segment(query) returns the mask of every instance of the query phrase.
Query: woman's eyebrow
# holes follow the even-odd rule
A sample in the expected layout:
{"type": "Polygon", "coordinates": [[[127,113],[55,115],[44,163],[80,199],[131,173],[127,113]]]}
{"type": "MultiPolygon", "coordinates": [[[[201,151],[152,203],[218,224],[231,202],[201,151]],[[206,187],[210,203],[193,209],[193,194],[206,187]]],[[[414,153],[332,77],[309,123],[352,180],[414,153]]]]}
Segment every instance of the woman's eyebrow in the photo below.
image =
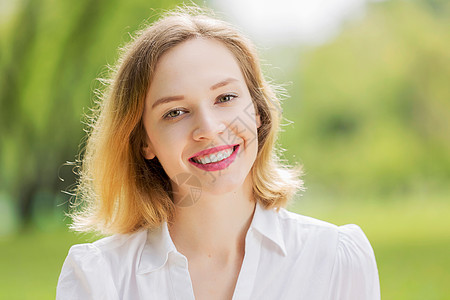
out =
{"type": "Polygon", "coordinates": [[[236,79],[231,77],[229,78],[228,78],[215,84],[210,87],[210,90],[214,90],[218,88],[226,85],[232,82],[239,81],[236,79]]]}
{"type": "MultiPolygon", "coordinates": [[[[152,108],[153,109],[157,106],[162,104],[174,101],[184,100],[184,96],[180,95],[178,96],[172,96],[164,97],[159,99],[153,103],[152,108]]],[[[230,77],[215,84],[210,87],[210,90],[214,90],[221,87],[226,85],[232,82],[234,82],[238,81],[237,79],[230,77]]]]}
{"type": "Polygon", "coordinates": [[[184,100],[184,96],[167,96],[169,97],[164,97],[159,99],[153,103],[152,108],[153,109],[157,106],[162,104],[174,101],[184,100]]]}

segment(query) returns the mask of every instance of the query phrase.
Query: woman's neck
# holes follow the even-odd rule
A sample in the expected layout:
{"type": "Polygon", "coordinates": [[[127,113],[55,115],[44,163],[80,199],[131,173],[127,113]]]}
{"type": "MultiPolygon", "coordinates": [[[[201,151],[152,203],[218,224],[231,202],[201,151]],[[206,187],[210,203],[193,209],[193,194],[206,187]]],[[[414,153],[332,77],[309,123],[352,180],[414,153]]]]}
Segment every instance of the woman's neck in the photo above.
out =
{"type": "Polygon", "coordinates": [[[229,261],[233,261],[244,255],[245,243],[245,237],[252,220],[255,207],[255,202],[253,198],[250,178],[248,178],[240,190],[220,195],[214,195],[206,193],[202,193],[202,197],[193,205],[188,207],[176,207],[175,217],[169,224],[169,231],[173,241],[178,251],[185,255],[190,260],[202,259],[206,257],[225,264],[229,261]]]}

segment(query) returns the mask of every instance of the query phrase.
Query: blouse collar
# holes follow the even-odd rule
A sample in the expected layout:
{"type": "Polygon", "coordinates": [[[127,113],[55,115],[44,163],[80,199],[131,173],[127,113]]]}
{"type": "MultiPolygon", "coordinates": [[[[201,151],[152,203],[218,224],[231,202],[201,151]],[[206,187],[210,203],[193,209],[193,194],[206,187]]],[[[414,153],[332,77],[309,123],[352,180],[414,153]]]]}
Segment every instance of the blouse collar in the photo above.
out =
{"type": "MultiPolygon", "coordinates": [[[[141,253],[137,268],[137,273],[142,274],[158,270],[164,266],[167,262],[169,254],[173,252],[179,254],[170,236],[167,223],[165,221],[159,228],[152,230],[148,230],[146,241],[141,253]]],[[[285,257],[287,254],[285,244],[277,211],[274,209],[264,209],[257,201],[254,214],[250,228],[258,232],[276,245],[285,257]]]]}
{"type": "Polygon", "coordinates": [[[137,272],[138,274],[142,274],[154,271],[164,266],[168,259],[169,253],[174,252],[178,252],[170,236],[167,224],[165,221],[159,228],[152,230],[148,230],[147,234],[147,238],[141,254],[140,260],[138,265],[137,272]]]}
{"type": "Polygon", "coordinates": [[[287,254],[281,226],[279,217],[277,211],[274,209],[266,209],[262,207],[258,202],[255,209],[255,213],[250,227],[254,229],[267,238],[273,242],[281,251],[284,256],[288,255],[287,254]]]}

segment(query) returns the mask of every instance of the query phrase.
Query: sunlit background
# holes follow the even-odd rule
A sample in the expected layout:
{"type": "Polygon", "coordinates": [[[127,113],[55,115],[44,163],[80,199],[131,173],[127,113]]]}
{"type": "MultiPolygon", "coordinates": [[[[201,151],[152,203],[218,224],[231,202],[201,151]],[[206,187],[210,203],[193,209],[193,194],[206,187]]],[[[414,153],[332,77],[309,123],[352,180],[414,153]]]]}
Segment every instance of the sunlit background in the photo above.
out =
{"type": "MultiPolygon", "coordinates": [[[[213,0],[199,3],[216,9],[222,17],[236,25],[258,44],[266,75],[286,89],[283,105],[284,117],[280,141],[286,161],[303,164],[307,189],[290,204],[290,210],[338,224],[356,223],[362,227],[374,247],[380,274],[382,299],[449,299],[450,289],[450,112],[450,2],[446,0],[376,1],[354,0],[270,0],[213,0]]],[[[75,181],[69,161],[74,161],[83,138],[83,117],[94,100],[94,90],[100,86],[95,78],[105,76],[108,64],[115,64],[118,47],[130,40],[129,34],[142,26],[144,20],[152,21],[162,9],[172,8],[181,2],[156,0],[112,1],[0,0],[0,299],[51,299],[55,297],[55,289],[59,272],[70,245],[95,240],[93,236],[73,234],[67,230],[68,219],[64,216],[69,198],[62,190],[69,190],[75,181]]]]}

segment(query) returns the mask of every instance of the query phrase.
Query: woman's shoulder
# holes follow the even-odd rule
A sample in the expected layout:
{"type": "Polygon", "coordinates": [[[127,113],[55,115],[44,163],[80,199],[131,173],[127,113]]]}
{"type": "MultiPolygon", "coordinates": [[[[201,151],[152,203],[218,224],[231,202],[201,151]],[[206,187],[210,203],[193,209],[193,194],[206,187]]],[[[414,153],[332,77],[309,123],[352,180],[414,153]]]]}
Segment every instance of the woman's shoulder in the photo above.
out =
{"type": "Polygon", "coordinates": [[[373,251],[369,241],[363,231],[358,225],[352,224],[348,224],[340,226],[324,221],[292,212],[281,208],[278,214],[279,221],[285,236],[286,241],[292,240],[293,238],[297,240],[297,244],[308,245],[315,248],[320,246],[333,257],[337,256],[341,252],[345,252],[350,255],[359,256],[374,257],[373,251]]]}
{"type": "Polygon", "coordinates": [[[331,272],[329,288],[329,293],[331,298],[359,299],[379,299],[379,285],[378,272],[374,253],[370,243],[363,231],[358,225],[350,224],[339,226],[327,222],[288,211],[285,209],[280,209],[278,217],[285,233],[285,241],[289,245],[294,255],[300,255],[304,257],[306,261],[313,262],[320,262],[320,266],[324,266],[331,272]]]}
{"type": "Polygon", "coordinates": [[[280,208],[278,215],[280,220],[285,223],[286,226],[293,226],[308,227],[320,229],[336,230],[338,226],[328,222],[304,215],[290,211],[284,208],[280,208]]]}
{"type": "Polygon", "coordinates": [[[78,244],[71,247],[63,265],[58,282],[57,291],[57,299],[118,299],[115,282],[120,282],[120,278],[116,278],[121,274],[128,273],[122,268],[133,268],[137,262],[135,261],[146,242],[147,230],[143,230],[138,232],[130,234],[119,234],[103,238],[92,243],[78,244]]]}
{"type": "Polygon", "coordinates": [[[137,232],[129,234],[117,234],[110,236],[102,238],[96,241],[91,243],[77,244],[72,246],[69,251],[69,255],[75,256],[80,258],[88,256],[100,256],[120,255],[124,251],[136,250],[140,248],[144,245],[146,240],[147,230],[142,230],[137,232]]]}
{"type": "Polygon", "coordinates": [[[286,210],[288,209],[281,208],[278,213],[278,219],[283,232],[285,232],[286,238],[290,237],[299,239],[303,241],[311,241],[322,242],[326,241],[327,245],[338,242],[339,237],[340,227],[328,222],[322,220],[296,213],[286,210]]]}

